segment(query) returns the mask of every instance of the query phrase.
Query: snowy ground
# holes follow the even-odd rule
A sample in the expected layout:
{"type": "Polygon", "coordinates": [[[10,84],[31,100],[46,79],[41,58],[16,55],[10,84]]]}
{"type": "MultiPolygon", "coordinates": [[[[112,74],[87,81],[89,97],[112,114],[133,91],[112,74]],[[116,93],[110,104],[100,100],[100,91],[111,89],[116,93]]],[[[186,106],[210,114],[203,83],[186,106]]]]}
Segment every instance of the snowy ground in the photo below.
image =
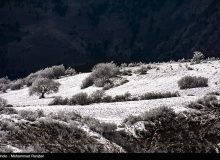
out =
{"type": "MultiPolygon", "coordinates": [[[[94,104],[87,106],[48,106],[48,103],[53,100],[54,96],[70,97],[77,93],[83,92],[91,93],[101,88],[91,87],[81,90],[80,86],[82,82],[90,73],[81,74],[71,77],[62,78],[58,80],[61,84],[60,91],[56,94],[48,95],[46,99],[40,99],[36,96],[28,96],[28,87],[17,91],[8,91],[8,93],[0,94],[0,97],[7,99],[10,104],[14,105],[17,110],[32,110],[43,109],[47,113],[62,111],[68,112],[75,111],[85,116],[89,116],[108,122],[113,122],[118,123],[130,114],[137,115],[152,108],[164,105],[172,107],[177,110],[182,110],[184,105],[201,97],[208,93],[216,91],[220,91],[220,61],[208,61],[210,62],[194,65],[190,65],[190,63],[166,63],[152,64],[153,66],[161,68],[158,70],[155,68],[151,70],[145,75],[140,75],[134,74],[131,76],[123,76],[130,81],[129,82],[121,86],[108,90],[105,94],[114,96],[130,92],[134,96],[138,96],[148,92],[163,92],[170,91],[172,92],[179,91],[181,97],[163,99],[142,101],[101,104],[94,104]],[[209,80],[209,87],[183,90],[179,90],[177,83],[179,79],[186,75],[207,77],[209,80]],[[194,70],[187,70],[186,65],[190,66],[194,70]]],[[[134,67],[132,68],[125,68],[134,70],[139,67],[134,67]]]]}

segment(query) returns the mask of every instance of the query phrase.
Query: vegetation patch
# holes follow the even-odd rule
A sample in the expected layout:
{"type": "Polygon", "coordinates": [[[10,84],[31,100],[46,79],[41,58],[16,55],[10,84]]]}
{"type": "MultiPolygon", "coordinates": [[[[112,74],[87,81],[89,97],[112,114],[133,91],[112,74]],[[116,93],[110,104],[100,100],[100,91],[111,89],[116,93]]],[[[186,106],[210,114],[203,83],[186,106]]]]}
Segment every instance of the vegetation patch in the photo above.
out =
{"type": "Polygon", "coordinates": [[[178,87],[179,85],[180,89],[185,89],[194,88],[203,87],[207,87],[208,85],[208,78],[202,77],[190,76],[186,76],[182,78],[178,81],[178,87]]]}
{"type": "Polygon", "coordinates": [[[180,96],[178,92],[176,92],[172,93],[172,92],[161,93],[149,92],[151,93],[147,93],[141,96],[140,99],[143,100],[157,99],[168,98],[175,97],[179,97],[180,96]]]}

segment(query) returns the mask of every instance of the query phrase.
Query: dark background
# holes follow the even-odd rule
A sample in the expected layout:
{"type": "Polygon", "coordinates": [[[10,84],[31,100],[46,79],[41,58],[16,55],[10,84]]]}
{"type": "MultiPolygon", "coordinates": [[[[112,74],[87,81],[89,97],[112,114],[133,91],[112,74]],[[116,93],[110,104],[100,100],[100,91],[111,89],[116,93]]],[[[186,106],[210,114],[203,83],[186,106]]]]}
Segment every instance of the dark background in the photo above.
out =
{"type": "Polygon", "coordinates": [[[48,66],[63,64],[70,66],[75,67],[80,71],[88,71],[93,64],[100,62],[113,60],[117,62],[123,62],[142,61],[146,62],[159,61],[177,60],[181,58],[191,58],[194,50],[198,50],[204,52],[207,57],[220,56],[220,0],[115,0],[0,0],[0,76],[8,75],[11,79],[25,76],[29,73],[48,66]]]}

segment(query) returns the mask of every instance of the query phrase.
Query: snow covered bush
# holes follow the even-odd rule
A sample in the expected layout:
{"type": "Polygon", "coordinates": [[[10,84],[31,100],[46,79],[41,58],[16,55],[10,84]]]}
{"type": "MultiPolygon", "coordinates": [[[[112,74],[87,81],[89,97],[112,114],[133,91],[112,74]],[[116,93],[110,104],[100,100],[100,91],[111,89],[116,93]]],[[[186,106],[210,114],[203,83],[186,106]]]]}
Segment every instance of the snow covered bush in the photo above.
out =
{"type": "Polygon", "coordinates": [[[126,94],[120,95],[116,95],[114,98],[115,103],[116,102],[120,102],[129,101],[131,100],[131,94],[128,92],[124,93],[126,94]]]}
{"type": "Polygon", "coordinates": [[[132,76],[132,70],[130,69],[125,69],[123,70],[119,73],[123,76],[132,76]]]}
{"type": "Polygon", "coordinates": [[[28,87],[32,85],[32,84],[39,76],[39,74],[37,73],[32,73],[25,78],[25,83],[28,87]]]}
{"type": "Polygon", "coordinates": [[[127,63],[123,63],[119,66],[122,68],[128,67],[128,64],[127,63]]]}
{"type": "Polygon", "coordinates": [[[79,93],[73,96],[69,101],[70,105],[76,105],[74,104],[83,105],[87,105],[91,103],[91,100],[87,93],[85,93],[81,92],[83,93],[79,93]]]}
{"type": "Polygon", "coordinates": [[[5,99],[1,98],[0,99],[0,108],[5,107],[7,105],[7,101],[5,99]]]}
{"type": "Polygon", "coordinates": [[[108,82],[107,84],[106,82],[103,88],[103,90],[108,90],[114,87],[114,84],[112,82],[108,82]]]}
{"type": "MultiPolygon", "coordinates": [[[[0,98],[0,115],[3,114],[16,114],[17,112],[13,107],[12,109],[12,105],[8,105],[7,100],[6,100],[2,98],[0,98]]],[[[0,129],[1,131],[1,127],[0,129]]]]}
{"type": "Polygon", "coordinates": [[[173,92],[175,93],[170,92],[160,93],[150,92],[152,93],[147,93],[141,96],[140,99],[143,100],[157,99],[168,98],[175,97],[179,97],[180,96],[178,92],[173,92]]]}
{"type": "Polygon", "coordinates": [[[54,66],[47,68],[46,68],[39,73],[41,76],[42,77],[50,79],[57,79],[61,77],[61,76],[65,76],[65,71],[66,71],[64,66],[62,65],[58,65],[60,66],[54,66]]]}
{"type": "Polygon", "coordinates": [[[6,128],[7,134],[5,141],[8,141],[12,145],[22,149],[24,153],[28,152],[35,153],[107,153],[108,149],[105,148],[103,144],[94,138],[89,135],[81,128],[77,127],[74,123],[70,124],[63,123],[63,121],[58,121],[54,119],[50,118],[43,118],[45,119],[36,120],[31,123],[21,122],[17,124],[13,122],[14,128],[6,128]]]}
{"type": "Polygon", "coordinates": [[[148,70],[148,68],[144,66],[141,66],[137,71],[136,69],[136,73],[142,75],[147,74],[148,70]]]}
{"type": "Polygon", "coordinates": [[[0,78],[0,84],[6,84],[10,83],[10,81],[8,77],[7,76],[5,77],[0,78]]]}
{"type": "Polygon", "coordinates": [[[105,85],[105,81],[107,83],[110,78],[115,77],[119,74],[119,67],[118,67],[112,62],[110,63],[103,63],[97,64],[97,65],[93,67],[92,72],[83,82],[81,88],[87,88],[89,86],[93,85],[94,83],[100,85],[97,87],[103,87],[105,85]]]}
{"type": "Polygon", "coordinates": [[[63,100],[63,98],[59,96],[60,97],[55,97],[54,100],[51,100],[53,101],[48,104],[50,105],[68,105],[69,101],[68,98],[64,98],[63,100]]]}
{"type": "Polygon", "coordinates": [[[103,87],[106,85],[104,84],[110,83],[108,79],[104,78],[97,78],[99,79],[94,79],[94,85],[97,87],[103,87]]]}
{"type": "Polygon", "coordinates": [[[13,82],[11,82],[10,86],[11,90],[17,90],[21,89],[24,85],[25,83],[23,79],[19,79],[13,82]]]}
{"type": "Polygon", "coordinates": [[[103,98],[103,102],[108,103],[114,102],[113,101],[113,97],[108,95],[109,96],[104,96],[103,98]]]}
{"type": "Polygon", "coordinates": [[[68,70],[65,70],[65,67],[62,65],[58,65],[60,66],[56,66],[48,67],[42,70],[40,70],[34,73],[32,73],[25,78],[25,83],[27,86],[31,86],[34,81],[39,78],[56,79],[60,78],[61,76],[65,76],[67,74],[71,74],[75,71],[71,70],[72,71],[68,70]]]}
{"type": "Polygon", "coordinates": [[[0,78],[0,91],[4,93],[6,92],[6,90],[10,88],[10,83],[11,81],[7,78],[9,77],[2,77],[4,78],[0,78]]]}
{"type": "Polygon", "coordinates": [[[201,62],[205,57],[203,53],[199,51],[195,51],[193,56],[192,61],[191,59],[192,64],[197,64],[201,63],[201,62]]]}
{"type": "Polygon", "coordinates": [[[204,112],[189,112],[185,111],[177,113],[172,109],[164,106],[148,111],[140,116],[134,117],[136,116],[128,117],[125,123],[129,126],[134,129],[134,132],[128,132],[124,130],[114,131],[104,134],[103,136],[113,142],[123,147],[127,152],[132,153],[211,153],[213,152],[218,153],[220,148],[218,145],[220,141],[220,137],[219,133],[220,131],[219,124],[220,126],[219,116],[215,116],[208,114],[204,112]],[[143,124],[143,128],[137,127],[137,124],[143,124]]]}
{"type": "Polygon", "coordinates": [[[73,76],[77,74],[76,70],[70,67],[65,71],[65,76],[73,76]]]}
{"type": "Polygon", "coordinates": [[[32,122],[37,120],[37,119],[45,116],[43,111],[42,110],[34,111],[30,111],[22,110],[18,112],[18,116],[19,115],[23,118],[29,121],[33,121],[32,122]]]}
{"type": "Polygon", "coordinates": [[[208,78],[203,77],[199,76],[201,77],[191,76],[186,76],[182,78],[178,81],[178,85],[180,88],[181,89],[195,88],[200,87],[207,87],[208,85],[208,78]]]}
{"type": "Polygon", "coordinates": [[[90,95],[90,97],[93,103],[100,103],[105,95],[105,92],[102,90],[98,90],[94,92],[90,95]]]}
{"type": "Polygon", "coordinates": [[[85,78],[82,83],[81,88],[82,89],[88,88],[89,87],[93,85],[93,78],[94,77],[90,76],[86,78],[85,78]]]}
{"type": "Polygon", "coordinates": [[[29,94],[32,95],[37,94],[35,95],[40,95],[40,98],[45,98],[45,94],[57,93],[59,89],[60,85],[61,84],[50,79],[44,78],[38,78],[38,80],[37,78],[29,89],[29,94]]]}
{"type": "Polygon", "coordinates": [[[195,102],[191,102],[188,106],[190,108],[197,109],[201,111],[206,111],[204,112],[213,113],[211,114],[215,113],[220,114],[220,102],[215,95],[207,95],[203,97],[204,98],[199,99],[195,102]]]}

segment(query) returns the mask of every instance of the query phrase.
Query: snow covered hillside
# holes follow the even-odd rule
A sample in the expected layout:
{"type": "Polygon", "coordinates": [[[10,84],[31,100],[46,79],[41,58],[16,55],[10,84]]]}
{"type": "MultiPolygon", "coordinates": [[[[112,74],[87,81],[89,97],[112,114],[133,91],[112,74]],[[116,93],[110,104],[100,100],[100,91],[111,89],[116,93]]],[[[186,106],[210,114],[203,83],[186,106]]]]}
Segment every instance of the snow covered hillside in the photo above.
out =
{"type": "MultiPolygon", "coordinates": [[[[133,73],[131,76],[122,76],[130,82],[123,85],[107,90],[106,95],[114,96],[123,94],[127,92],[131,93],[132,96],[139,96],[149,92],[161,92],[161,93],[169,91],[174,92],[178,91],[180,93],[180,97],[151,100],[135,101],[123,102],[107,103],[93,104],[86,106],[48,106],[55,96],[60,96],[69,98],[76,94],[76,93],[85,92],[90,94],[97,90],[102,89],[94,86],[82,90],[80,87],[83,80],[91,73],[84,73],[69,77],[65,77],[58,80],[61,84],[59,92],[55,94],[47,95],[45,99],[40,99],[36,96],[29,96],[28,87],[23,88],[23,89],[0,94],[0,97],[6,99],[8,103],[13,105],[16,110],[36,110],[40,109],[44,110],[46,114],[62,111],[67,112],[71,112],[73,111],[79,113],[84,116],[88,116],[101,120],[99,121],[120,123],[125,118],[129,115],[138,115],[152,108],[162,106],[168,106],[173,108],[177,111],[186,109],[183,107],[190,102],[194,101],[211,92],[220,91],[220,62],[216,60],[214,61],[209,61],[198,64],[192,65],[188,62],[180,63],[181,62],[150,64],[154,67],[145,75],[141,75],[133,73]],[[200,76],[208,78],[209,82],[209,87],[180,90],[177,83],[181,78],[188,75],[191,76],[200,76]],[[189,66],[193,69],[188,69],[189,66]]],[[[141,67],[126,67],[125,70],[130,69],[134,71],[141,67]]]]}

